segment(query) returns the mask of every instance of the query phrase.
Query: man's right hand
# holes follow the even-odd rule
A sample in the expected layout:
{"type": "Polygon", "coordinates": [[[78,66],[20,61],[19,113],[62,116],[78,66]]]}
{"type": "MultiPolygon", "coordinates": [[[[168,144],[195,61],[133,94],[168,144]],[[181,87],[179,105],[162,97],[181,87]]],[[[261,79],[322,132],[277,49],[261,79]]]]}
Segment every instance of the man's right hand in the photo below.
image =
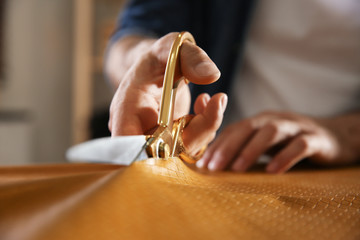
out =
{"type": "MultiPolygon", "coordinates": [[[[177,33],[171,33],[157,40],[132,36],[124,38],[112,46],[109,53],[106,65],[107,74],[117,89],[111,104],[109,126],[112,136],[127,135],[148,134],[157,124],[158,112],[159,112],[163,78],[169,51],[177,33]]],[[[183,139],[185,145],[191,153],[195,154],[202,146],[208,144],[213,138],[222,121],[223,115],[227,102],[227,95],[220,93],[211,97],[205,93],[196,98],[194,108],[196,115],[184,130],[183,139]]],[[[209,84],[217,80],[220,76],[219,70],[202,49],[192,43],[185,41],[180,50],[180,71],[175,75],[179,78],[183,76],[190,81],[196,84],[209,84]]],[[[188,86],[182,82],[178,88],[175,106],[174,120],[189,113],[190,105],[190,94],[188,86]]]]}

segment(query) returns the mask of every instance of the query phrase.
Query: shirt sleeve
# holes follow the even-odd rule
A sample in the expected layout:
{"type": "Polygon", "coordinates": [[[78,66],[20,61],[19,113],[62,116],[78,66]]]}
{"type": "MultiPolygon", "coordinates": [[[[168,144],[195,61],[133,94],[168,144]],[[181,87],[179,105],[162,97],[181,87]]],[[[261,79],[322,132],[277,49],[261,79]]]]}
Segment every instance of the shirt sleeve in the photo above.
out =
{"type": "Polygon", "coordinates": [[[170,32],[177,31],[182,31],[189,30],[192,20],[191,0],[129,0],[127,3],[122,13],[120,14],[115,31],[110,40],[110,44],[115,42],[124,36],[129,35],[141,35],[153,37],[160,37],[170,32]]]}

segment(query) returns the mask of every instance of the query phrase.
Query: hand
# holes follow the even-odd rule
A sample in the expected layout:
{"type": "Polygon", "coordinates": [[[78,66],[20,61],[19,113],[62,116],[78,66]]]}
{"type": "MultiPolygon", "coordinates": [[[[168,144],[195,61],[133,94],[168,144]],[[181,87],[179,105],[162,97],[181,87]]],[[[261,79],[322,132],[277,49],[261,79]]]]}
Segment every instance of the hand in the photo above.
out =
{"type": "MultiPolygon", "coordinates": [[[[303,159],[308,157],[315,162],[329,164],[337,164],[349,162],[353,162],[359,157],[359,153],[354,154],[354,151],[349,151],[349,142],[347,137],[341,138],[341,130],[337,133],[325,127],[327,125],[334,129],[338,127],[343,127],[345,123],[329,124],[334,122],[322,120],[318,121],[307,117],[289,113],[271,112],[266,112],[245,120],[238,122],[227,127],[211,145],[207,150],[201,160],[197,162],[197,166],[201,168],[207,167],[211,170],[222,170],[226,168],[230,168],[234,171],[244,172],[255,163],[260,156],[269,152],[277,148],[279,149],[267,166],[266,170],[271,173],[281,173],[286,171],[303,159]]],[[[359,132],[359,116],[352,120],[353,126],[357,123],[356,128],[359,132]]],[[[354,150],[359,145],[359,140],[356,141],[357,146],[353,142],[354,150]]]]}
{"type": "MultiPolygon", "coordinates": [[[[112,136],[145,134],[150,133],[153,128],[157,125],[157,121],[161,95],[163,78],[168,54],[176,33],[171,33],[157,40],[151,39],[144,39],[140,41],[136,38],[137,45],[129,44],[130,39],[124,39],[125,43],[121,43],[119,48],[115,47],[110,55],[114,56],[109,58],[109,65],[114,66],[118,60],[121,62],[116,54],[116,49],[120,49],[119,54],[123,54],[125,59],[124,49],[121,48],[121,44],[129,45],[134,47],[127,52],[132,54],[132,60],[128,66],[125,74],[116,72],[118,68],[109,66],[111,72],[107,74],[112,77],[112,81],[119,83],[111,104],[109,126],[112,136]],[[141,46],[138,51],[136,46],[141,46]],[[134,59],[134,55],[139,56],[134,59]]],[[[227,101],[227,95],[220,93],[211,97],[206,94],[200,95],[195,102],[194,108],[196,115],[184,130],[183,137],[184,145],[188,148],[190,152],[195,153],[204,145],[209,143],[213,138],[222,121],[223,113],[225,109],[227,101]]],[[[204,51],[195,45],[189,42],[184,42],[180,51],[180,57],[181,67],[180,71],[176,74],[179,79],[182,75],[193,83],[200,84],[208,84],[217,80],[220,76],[220,72],[204,51]]],[[[178,118],[184,115],[188,114],[190,105],[190,95],[188,86],[182,82],[178,88],[175,106],[174,119],[178,118]]]]}

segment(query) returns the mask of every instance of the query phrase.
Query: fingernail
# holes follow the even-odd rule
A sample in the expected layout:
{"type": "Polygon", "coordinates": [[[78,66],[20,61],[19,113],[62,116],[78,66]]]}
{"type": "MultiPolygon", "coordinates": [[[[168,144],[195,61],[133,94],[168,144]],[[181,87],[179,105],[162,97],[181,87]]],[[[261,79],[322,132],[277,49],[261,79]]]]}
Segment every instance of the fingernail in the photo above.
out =
{"type": "Polygon", "coordinates": [[[201,159],[196,162],[196,166],[199,168],[203,168],[205,167],[205,163],[208,161],[209,155],[208,151],[205,151],[204,155],[201,157],[201,159]]]}
{"type": "Polygon", "coordinates": [[[206,159],[202,158],[196,162],[196,166],[199,168],[203,168],[204,166],[205,160],[206,159]]]}
{"type": "Polygon", "coordinates": [[[217,74],[215,75],[220,75],[220,71],[219,70],[214,63],[207,61],[203,61],[196,65],[194,71],[195,69],[196,74],[200,76],[200,77],[204,77],[211,76],[217,74]]]}
{"type": "Polygon", "coordinates": [[[225,112],[226,107],[228,102],[228,98],[227,95],[223,95],[221,98],[221,107],[223,112],[225,112]]]}
{"type": "Polygon", "coordinates": [[[208,169],[211,171],[216,171],[217,169],[217,164],[218,166],[217,161],[212,160],[208,165],[208,169]]]}

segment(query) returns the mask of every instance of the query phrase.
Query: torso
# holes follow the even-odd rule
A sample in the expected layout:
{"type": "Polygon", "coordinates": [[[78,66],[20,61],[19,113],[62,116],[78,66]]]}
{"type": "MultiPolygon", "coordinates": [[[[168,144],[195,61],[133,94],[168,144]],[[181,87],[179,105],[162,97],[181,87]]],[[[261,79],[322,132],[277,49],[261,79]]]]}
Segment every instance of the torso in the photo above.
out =
{"type": "Polygon", "coordinates": [[[226,122],[232,122],[244,117],[248,117],[265,110],[274,110],[291,111],[307,115],[322,117],[330,116],[353,110],[360,109],[360,2],[356,0],[274,0],[272,1],[260,1],[255,13],[245,49],[243,67],[238,72],[232,88],[226,122]]]}

